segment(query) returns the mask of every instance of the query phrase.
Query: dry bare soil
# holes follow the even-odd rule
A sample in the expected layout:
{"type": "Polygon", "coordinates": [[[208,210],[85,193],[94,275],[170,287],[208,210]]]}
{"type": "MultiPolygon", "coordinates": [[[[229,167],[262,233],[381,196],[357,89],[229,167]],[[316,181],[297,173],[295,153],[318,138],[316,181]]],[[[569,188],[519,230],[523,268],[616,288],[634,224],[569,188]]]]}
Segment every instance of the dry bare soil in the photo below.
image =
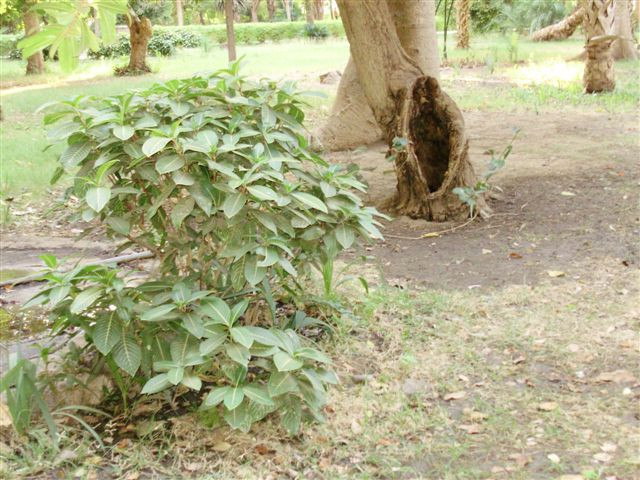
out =
{"type": "MultiPolygon", "coordinates": [[[[365,269],[374,288],[367,298],[353,285],[347,295],[356,315],[341,318],[329,346],[343,383],[331,392],[326,424],[306,427],[300,437],[286,440],[271,422],[256,425],[247,436],[222,428],[210,431],[188,416],[164,422],[133,448],[126,441],[104,454],[84,450],[65,463],[43,467],[42,475],[64,470],[95,478],[299,478],[550,479],[640,479],[639,288],[638,264],[639,204],[639,130],[637,116],[600,113],[495,113],[465,112],[476,171],[481,172],[489,161],[488,149],[500,150],[509,142],[515,128],[522,129],[505,168],[493,180],[500,194],[490,202],[495,216],[439,236],[418,237],[455,226],[398,218],[387,224],[385,242],[376,243],[366,253],[374,258],[365,269]]],[[[370,189],[367,200],[374,205],[393,192],[395,180],[391,165],[384,157],[384,145],[327,155],[333,161],[359,164],[370,189]]],[[[6,259],[29,263],[41,249],[32,235],[22,231],[22,237],[5,237],[2,268],[15,268],[6,259]]],[[[100,244],[91,254],[108,256],[100,244]]],[[[20,289],[3,294],[9,301],[20,289]]]]}

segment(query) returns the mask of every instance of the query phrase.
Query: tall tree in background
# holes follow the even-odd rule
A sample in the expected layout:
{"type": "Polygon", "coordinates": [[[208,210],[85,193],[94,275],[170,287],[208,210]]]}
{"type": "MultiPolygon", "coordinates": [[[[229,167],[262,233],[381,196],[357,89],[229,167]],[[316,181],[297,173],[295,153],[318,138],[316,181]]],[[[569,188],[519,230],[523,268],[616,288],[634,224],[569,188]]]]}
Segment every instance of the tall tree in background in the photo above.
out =
{"type": "Polygon", "coordinates": [[[476,178],[469,160],[468,146],[462,114],[452,99],[441,90],[437,78],[427,75],[418,62],[403,45],[402,38],[408,36],[404,23],[398,24],[398,19],[408,19],[414,22],[420,18],[420,9],[433,10],[433,2],[429,0],[338,0],[337,2],[350,46],[352,60],[365,97],[389,147],[389,155],[395,162],[398,190],[387,206],[400,214],[440,221],[468,214],[468,209],[451,190],[457,187],[475,185],[476,178]],[[399,8],[402,14],[396,15],[399,8]]]}
{"type": "MultiPolygon", "coordinates": [[[[350,57],[342,76],[329,119],[315,134],[316,140],[325,148],[331,150],[343,150],[374,142],[382,138],[382,133],[364,94],[353,59],[350,57]]],[[[396,30],[403,49],[419,66],[425,74],[439,79],[439,59],[437,47],[437,35],[435,23],[435,3],[429,0],[417,0],[409,2],[402,0],[387,0],[396,30]]]]}
{"type": "Polygon", "coordinates": [[[580,24],[583,23],[584,17],[584,8],[580,1],[576,6],[572,13],[560,21],[536,31],[530,36],[533,41],[545,41],[560,40],[568,38],[572,35],[580,24]]]}
{"type": "MultiPolygon", "coordinates": [[[[40,21],[38,13],[32,10],[32,7],[36,4],[35,0],[24,0],[22,6],[23,16],[23,20],[25,31],[25,37],[29,37],[40,32],[40,21]]],[[[44,73],[45,70],[44,57],[42,50],[38,50],[27,58],[26,74],[28,75],[44,73]]]]}
{"type": "Polygon", "coordinates": [[[252,0],[250,9],[251,15],[251,22],[257,22],[259,21],[258,14],[259,4],[260,6],[260,0],[252,0]]]}
{"type": "Polygon", "coordinates": [[[304,0],[304,6],[306,19],[306,23],[309,25],[313,25],[314,23],[314,13],[313,0],[304,0]]]}
{"type": "Polygon", "coordinates": [[[613,91],[615,86],[614,63],[611,50],[611,46],[616,37],[612,35],[614,15],[610,0],[581,0],[585,12],[583,24],[586,40],[585,48],[587,54],[583,77],[583,83],[586,93],[591,93],[607,91],[613,91]]]}
{"type": "Polygon", "coordinates": [[[130,34],[130,44],[131,48],[129,62],[127,69],[121,73],[130,74],[139,74],[151,71],[146,62],[148,44],[152,34],[152,24],[148,17],[140,17],[131,9],[129,14],[126,18],[130,34]]]}
{"type": "Polygon", "coordinates": [[[235,61],[237,57],[236,52],[236,45],[234,25],[234,0],[224,0],[224,6],[226,26],[227,39],[227,43],[228,57],[229,61],[235,61]]]}
{"type": "Polygon", "coordinates": [[[623,59],[638,59],[638,52],[635,47],[633,38],[631,17],[633,12],[633,6],[630,0],[614,0],[613,5],[613,22],[612,33],[618,37],[613,41],[612,48],[612,55],[614,60],[623,59]]]}
{"type": "Polygon", "coordinates": [[[292,7],[292,0],[282,0],[282,2],[285,12],[287,20],[290,21],[292,20],[292,15],[291,11],[292,7]]]}
{"type": "Polygon", "coordinates": [[[457,48],[469,49],[470,45],[470,31],[469,27],[470,21],[470,12],[471,0],[456,0],[455,6],[456,8],[456,18],[457,40],[457,48]]]}
{"type": "Polygon", "coordinates": [[[275,0],[267,0],[267,5],[268,19],[269,21],[273,21],[275,15],[276,9],[276,7],[275,0]]]}
{"type": "Polygon", "coordinates": [[[313,0],[313,15],[315,20],[323,20],[324,18],[324,0],[313,0]]]}
{"type": "Polygon", "coordinates": [[[178,27],[179,26],[183,26],[184,24],[184,12],[183,7],[182,0],[175,0],[176,18],[178,27]]]}

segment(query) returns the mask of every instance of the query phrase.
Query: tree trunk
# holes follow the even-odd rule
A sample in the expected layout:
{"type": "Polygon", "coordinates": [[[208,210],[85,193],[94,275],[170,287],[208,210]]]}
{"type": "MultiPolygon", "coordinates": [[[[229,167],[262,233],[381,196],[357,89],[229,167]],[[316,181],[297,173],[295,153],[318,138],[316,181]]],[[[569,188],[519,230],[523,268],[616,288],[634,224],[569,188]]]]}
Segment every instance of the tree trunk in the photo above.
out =
{"type": "Polygon", "coordinates": [[[313,11],[314,19],[317,20],[323,20],[324,18],[324,0],[314,0],[313,8],[314,12],[313,11]]]}
{"type": "Polygon", "coordinates": [[[306,18],[306,22],[309,26],[314,24],[314,9],[312,5],[312,0],[304,0],[304,6],[306,18]]]}
{"type": "Polygon", "coordinates": [[[471,0],[456,0],[456,18],[457,40],[457,48],[468,49],[470,46],[470,34],[469,30],[470,16],[470,8],[471,0]]]}
{"type": "Polygon", "coordinates": [[[237,57],[236,52],[236,44],[234,26],[234,4],[233,0],[224,0],[225,15],[226,25],[227,41],[228,57],[229,61],[235,61],[237,57]]]}
{"type": "Polygon", "coordinates": [[[177,22],[178,26],[182,27],[184,25],[184,21],[183,8],[182,0],[176,0],[176,12],[177,22]]]}
{"type": "Polygon", "coordinates": [[[147,51],[148,43],[152,34],[152,25],[149,19],[145,17],[139,17],[132,13],[127,17],[130,34],[130,44],[131,48],[129,64],[126,70],[130,74],[138,74],[151,71],[146,62],[147,51]]]}
{"type": "Polygon", "coordinates": [[[283,6],[285,10],[286,17],[288,21],[291,21],[291,1],[293,0],[282,0],[283,6]]]}
{"type": "Polygon", "coordinates": [[[634,44],[631,22],[631,5],[629,0],[614,0],[613,6],[614,10],[613,30],[613,34],[619,37],[613,41],[612,47],[612,56],[614,60],[623,59],[638,59],[638,52],[634,44]]]}
{"type": "Polygon", "coordinates": [[[543,28],[535,32],[531,35],[531,39],[536,42],[558,40],[562,40],[570,37],[575,31],[579,25],[583,22],[584,13],[584,9],[579,3],[575,10],[568,16],[556,23],[543,28]]]}
{"type": "MultiPolygon", "coordinates": [[[[372,143],[382,138],[382,133],[373,115],[358,79],[358,75],[351,57],[342,76],[330,117],[314,136],[321,146],[329,150],[342,150],[372,143]]],[[[439,59],[437,47],[437,35],[435,21],[435,3],[429,0],[418,0],[410,2],[403,0],[387,0],[402,47],[407,54],[416,62],[425,74],[439,79],[439,59]]]]}
{"type": "Polygon", "coordinates": [[[616,37],[611,35],[613,18],[610,0],[582,0],[585,12],[584,19],[584,27],[586,39],[585,47],[587,54],[583,78],[583,83],[586,93],[592,93],[608,91],[613,91],[615,87],[614,62],[611,52],[611,44],[616,37]]]}
{"type": "Polygon", "coordinates": [[[275,14],[276,9],[275,0],[267,0],[268,19],[270,22],[273,21],[275,14]]]}
{"type": "MultiPolygon", "coordinates": [[[[365,96],[389,146],[389,156],[395,158],[398,191],[388,204],[395,212],[413,217],[439,221],[468,215],[469,210],[452,191],[456,187],[475,185],[476,180],[468,155],[468,146],[462,114],[452,99],[441,90],[436,78],[425,75],[419,64],[404,51],[398,34],[403,28],[396,28],[389,6],[402,5],[414,9],[414,19],[419,17],[414,6],[424,2],[398,0],[388,3],[384,0],[337,0],[338,5],[350,46],[352,58],[365,96]]],[[[423,3],[434,3],[427,0],[423,3]]]]}
{"type": "MultiPolygon", "coordinates": [[[[40,30],[38,14],[28,9],[34,4],[31,2],[26,2],[24,6],[23,19],[25,31],[25,36],[27,37],[36,33],[40,30]]],[[[28,57],[27,61],[26,74],[28,75],[37,74],[41,74],[45,72],[44,57],[42,51],[39,51],[28,57]]]]}
{"type": "Polygon", "coordinates": [[[260,0],[252,0],[251,9],[251,22],[257,22],[259,21],[258,16],[258,9],[260,4],[260,0]]]}

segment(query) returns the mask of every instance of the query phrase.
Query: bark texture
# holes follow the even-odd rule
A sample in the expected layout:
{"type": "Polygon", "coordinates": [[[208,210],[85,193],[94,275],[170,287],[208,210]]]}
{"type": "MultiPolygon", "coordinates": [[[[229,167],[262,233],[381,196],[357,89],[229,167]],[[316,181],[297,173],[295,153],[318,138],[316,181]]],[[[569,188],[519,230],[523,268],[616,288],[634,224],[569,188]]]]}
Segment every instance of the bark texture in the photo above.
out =
{"type": "Polygon", "coordinates": [[[317,20],[323,20],[324,18],[324,4],[323,6],[324,1],[322,0],[313,0],[313,11],[314,19],[317,20]]]}
{"type": "Polygon", "coordinates": [[[583,83],[586,93],[594,93],[614,90],[615,86],[614,63],[611,50],[611,44],[616,37],[611,35],[613,26],[613,12],[611,0],[582,0],[585,12],[584,19],[584,27],[586,39],[585,47],[587,55],[583,78],[583,83]]]}
{"type": "Polygon", "coordinates": [[[267,4],[268,18],[269,21],[273,21],[275,15],[276,9],[275,0],[267,0],[267,4]]]}
{"type": "Polygon", "coordinates": [[[258,15],[258,11],[260,3],[260,0],[252,0],[251,9],[251,22],[258,22],[259,20],[258,15]]]}
{"type": "Polygon", "coordinates": [[[467,49],[470,47],[470,10],[471,0],[456,0],[456,13],[457,45],[458,48],[467,49]]]}
{"type": "Polygon", "coordinates": [[[612,55],[614,60],[623,59],[638,59],[638,52],[635,46],[633,38],[631,21],[632,7],[630,0],[614,0],[613,5],[613,34],[619,37],[613,41],[612,47],[612,55]]]}
{"type": "MultiPolygon", "coordinates": [[[[40,30],[39,19],[37,14],[28,9],[34,4],[30,2],[26,2],[24,6],[23,21],[25,29],[25,36],[27,37],[36,33],[40,30]]],[[[26,74],[28,75],[44,73],[45,69],[44,58],[42,51],[39,51],[28,57],[27,61],[26,74]]]]}
{"type": "MultiPolygon", "coordinates": [[[[426,75],[418,64],[403,49],[389,5],[386,0],[337,0],[350,46],[352,58],[365,96],[389,146],[389,155],[395,159],[398,190],[387,206],[399,214],[439,221],[468,215],[469,210],[452,191],[455,187],[475,185],[475,177],[468,155],[468,142],[465,133],[463,116],[455,103],[440,87],[436,78],[426,75]],[[397,143],[397,139],[406,139],[406,145],[397,143]]],[[[398,1],[406,5],[419,3],[398,1]]]]}
{"type": "Polygon", "coordinates": [[[178,26],[183,26],[184,24],[184,20],[183,7],[182,0],[176,0],[176,12],[177,22],[178,26]]]}
{"type": "Polygon", "coordinates": [[[234,4],[233,0],[224,0],[225,16],[227,39],[227,43],[228,57],[229,61],[235,61],[237,57],[236,52],[236,45],[234,25],[234,4]]]}
{"type": "Polygon", "coordinates": [[[583,22],[584,14],[584,8],[579,4],[576,9],[568,16],[556,23],[543,28],[535,32],[531,36],[531,40],[539,42],[543,41],[562,40],[568,38],[573,34],[579,25],[583,22]]]}
{"type": "MultiPolygon", "coordinates": [[[[322,147],[331,150],[342,150],[372,143],[382,138],[382,133],[364,94],[358,78],[358,74],[352,59],[350,58],[341,79],[329,119],[315,135],[322,147]]],[[[435,78],[439,78],[439,59],[437,47],[437,35],[435,23],[435,3],[429,0],[416,0],[409,2],[405,0],[387,0],[388,9],[391,13],[395,30],[403,49],[418,65],[424,73],[435,78]]]]}
{"type": "Polygon", "coordinates": [[[282,0],[283,6],[285,11],[286,17],[288,21],[291,21],[291,1],[293,0],[282,0]]]}
{"type": "Polygon", "coordinates": [[[141,73],[150,72],[150,69],[146,63],[147,51],[148,43],[152,34],[152,25],[149,19],[145,17],[140,17],[132,14],[127,17],[130,34],[130,42],[131,48],[129,64],[127,68],[127,73],[141,73]]]}
{"type": "Polygon", "coordinates": [[[313,25],[314,21],[314,8],[312,2],[312,0],[304,0],[304,4],[306,20],[306,24],[313,25]]]}

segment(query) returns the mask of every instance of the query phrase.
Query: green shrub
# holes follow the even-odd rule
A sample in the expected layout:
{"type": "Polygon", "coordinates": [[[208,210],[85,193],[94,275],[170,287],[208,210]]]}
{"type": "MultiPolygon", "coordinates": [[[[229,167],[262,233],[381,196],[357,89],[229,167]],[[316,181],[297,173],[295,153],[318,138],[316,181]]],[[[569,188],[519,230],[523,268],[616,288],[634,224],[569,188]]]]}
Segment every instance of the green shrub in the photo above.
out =
{"type": "Polygon", "coordinates": [[[16,50],[16,45],[18,41],[22,38],[22,35],[12,34],[0,34],[0,57],[7,57],[11,58],[11,55],[14,50],[16,50]]]}
{"type": "Polygon", "coordinates": [[[302,418],[322,419],[326,385],[337,381],[328,367],[329,359],[298,332],[321,321],[308,316],[316,310],[308,292],[311,271],[320,270],[342,250],[362,239],[380,238],[373,208],[365,208],[353,190],[366,190],[351,170],[328,164],[309,150],[302,132],[303,104],[293,86],[264,80],[255,84],[238,76],[238,63],[215,74],[157,84],[149,89],[103,99],[84,96],[58,104],[45,118],[50,140],[66,142],[54,180],[66,172],[75,173],[75,181],[67,194],[80,200],[77,214],[128,246],[138,246],[154,252],[159,265],[152,279],[143,282],[131,280],[116,268],[103,266],[79,267],[66,274],[56,273],[56,259],[44,257],[50,269],[48,288],[30,302],[30,306],[48,302],[54,313],[56,334],[76,328],[84,332],[88,347],[104,357],[125,396],[143,384],[141,392],[151,394],[168,389],[208,389],[201,408],[219,408],[228,425],[245,430],[268,413],[277,412],[287,432],[297,433],[302,418]]]}
{"type": "Polygon", "coordinates": [[[310,38],[318,40],[327,38],[329,36],[329,32],[326,26],[314,24],[306,24],[304,28],[304,36],[310,38]]]}

